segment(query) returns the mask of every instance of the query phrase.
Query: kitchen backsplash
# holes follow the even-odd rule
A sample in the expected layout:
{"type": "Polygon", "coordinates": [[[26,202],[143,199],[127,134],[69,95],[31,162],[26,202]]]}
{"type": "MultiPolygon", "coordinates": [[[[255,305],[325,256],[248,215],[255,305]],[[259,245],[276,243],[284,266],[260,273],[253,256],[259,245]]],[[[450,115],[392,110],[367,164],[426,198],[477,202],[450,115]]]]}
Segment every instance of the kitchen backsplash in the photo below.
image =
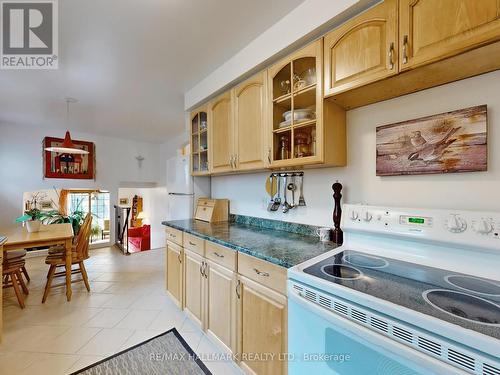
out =
{"type": "Polygon", "coordinates": [[[284,231],[308,236],[315,236],[316,234],[317,226],[288,222],[284,221],[267,219],[263,218],[239,215],[230,214],[230,221],[239,224],[249,225],[261,228],[284,231]]]}

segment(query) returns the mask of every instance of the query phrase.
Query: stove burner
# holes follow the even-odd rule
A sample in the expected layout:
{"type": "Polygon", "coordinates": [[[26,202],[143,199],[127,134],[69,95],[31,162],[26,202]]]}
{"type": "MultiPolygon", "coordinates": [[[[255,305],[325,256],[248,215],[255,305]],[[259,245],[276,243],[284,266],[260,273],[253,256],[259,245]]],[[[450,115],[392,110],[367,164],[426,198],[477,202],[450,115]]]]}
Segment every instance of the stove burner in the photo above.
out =
{"type": "Polygon", "coordinates": [[[348,254],[343,257],[344,261],[350,264],[357,266],[368,268],[373,268],[375,269],[388,267],[389,263],[385,259],[367,255],[355,254],[348,254]]]}
{"type": "Polygon", "coordinates": [[[347,280],[354,280],[360,278],[362,274],[361,271],[352,266],[336,264],[330,264],[322,267],[321,270],[323,273],[330,277],[347,280]]]}
{"type": "Polygon", "coordinates": [[[487,296],[500,296],[500,284],[495,283],[491,281],[482,279],[477,277],[464,275],[449,275],[444,278],[448,283],[460,289],[470,292],[487,296]]]}
{"type": "Polygon", "coordinates": [[[435,308],[453,316],[476,323],[489,325],[500,326],[500,306],[485,299],[461,292],[442,289],[433,289],[424,291],[422,295],[426,302],[435,308]]]}

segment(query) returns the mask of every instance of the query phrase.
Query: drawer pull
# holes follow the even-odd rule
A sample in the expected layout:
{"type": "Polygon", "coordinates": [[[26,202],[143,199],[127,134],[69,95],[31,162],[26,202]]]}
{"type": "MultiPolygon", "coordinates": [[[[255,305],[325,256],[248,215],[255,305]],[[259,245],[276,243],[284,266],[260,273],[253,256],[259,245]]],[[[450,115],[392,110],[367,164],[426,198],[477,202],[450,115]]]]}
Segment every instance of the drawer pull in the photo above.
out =
{"type": "Polygon", "coordinates": [[[190,240],[189,243],[191,246],[196,246],[198,245],[192,242],[190,240]]]}
{"type": "Polygon", "coordinates": [[[407,64],[408,62],[408,35],[404,35],[403,40],[403,64],[407,64]]]}
{"type": "Polygon", "coordinates": [[[175,235],[171,233],[168,235],[172,238],[176,238],[176,235],[175,235]]]}
{"type": "Polygon", "coordinates": [[[254,270],[259,276],[268,277],[270,276],[269,273],[260,271],[258,269],[254,268],[254,270]]]}
{"type": "Polygon", "coordinates": [[[222,255],[216,252],[214,252],[214,255],[220,258],[224,258],[224,255],[222,255]]]}
{"type": "Polygon", "coordinates": [[[236,290],[236,294],[238,299],[242,298],[241,297],[241,281],[239,280],[237,281],[236,290]]]}

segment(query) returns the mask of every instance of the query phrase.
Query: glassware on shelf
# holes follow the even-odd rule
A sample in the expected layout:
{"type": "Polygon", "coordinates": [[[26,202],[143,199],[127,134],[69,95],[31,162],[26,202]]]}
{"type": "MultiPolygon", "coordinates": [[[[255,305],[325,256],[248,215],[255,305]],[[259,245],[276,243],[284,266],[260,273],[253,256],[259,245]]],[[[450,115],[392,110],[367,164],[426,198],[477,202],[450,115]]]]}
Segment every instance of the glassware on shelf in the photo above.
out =
{"type": "Polygon", "coordinates": [[[290,92],[290,81],[288,80],[284,80],[280,82],[280,87],[283,95],[289,94],[290,92]]]}
{"type": "Polygon", "coordinates": [[[296,158],[306,157],[311,155],[310,139],[308,135],[306,133],[297,131],[295,134],[294,141],[294,153],[296,158]]]}
{"type": "Polygon", "coordinates": [[[314,67],[312,67],[307,69],[300,75],[305,82],[306,86],[308,86],[316,83],[316,68],[314,67]]]}
{"type": "Polygon", "coordinates": [[[280,139],[279,159],[282,160],[289,159],[290,155],[289,149],[288,146],[289,141],[287,136],[282,136],[280,139]]]}
{"type": "Polygon", "coordinates": [[[294,74],[293,77],[293,85],[294,91],[297,91],[301,89],[306,86],[306,81],[301,78],[298,74],[294,74]]]}

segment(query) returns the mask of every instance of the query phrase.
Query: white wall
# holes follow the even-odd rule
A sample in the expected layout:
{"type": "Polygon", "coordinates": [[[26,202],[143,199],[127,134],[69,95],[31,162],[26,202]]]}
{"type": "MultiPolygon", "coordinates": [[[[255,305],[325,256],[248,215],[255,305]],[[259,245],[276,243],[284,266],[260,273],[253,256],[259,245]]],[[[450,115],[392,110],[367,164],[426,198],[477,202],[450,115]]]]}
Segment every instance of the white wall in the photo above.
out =
{"type": "MultiPolygon", "coordinates": [[[[160,158],[160,144],[140,142],[74,132],[71,135],[73,139],[91,141],[95,143],[96,149],[96,180],[43,179],[42,154],[42,141],[45,136],[63,137],[61,130],[28,128],[16,125],[0,124],[0,179],[2,183],[0,189],[0,228],[6,228],[14,226],[13,220],[21,215],[23,192],[43,189],[60,188],[98,188],[110,191],[112,205],[117,203],[117,195],[120,181],[153,182],[160,182],[163,186],[164,164],[160,158]],[[145,158],[140,169],[135,157],[140,154],[145,158]]],[[[112,221],[115,216],[111,213],[112,221]]]]}
{"type": "Polygon", "coordinates": [[[264,188],[265,180],[268,173],[216,177],[212,178],[212,195],[217,198],[229,198],[231,202],[231,212],[233,213],[320,225],[332,226],[333,200],[331,186],[338,179],[344,186],[344,202],[355,203],[361,202],[369,204],[429,208],[449,208],[500,211],[500,71],[498,71],[353,110],[347,112],[348,144],[348,167],[306,170],[304,191],[307,207],[294,210],[288,214],[270,213],[265,210],[268,201],[264,188]],[[375,130],[377,126],[473,106],[482,104],[488,104],[488,172],[411,176],[377,177],[375,169],[375,130]]]}

